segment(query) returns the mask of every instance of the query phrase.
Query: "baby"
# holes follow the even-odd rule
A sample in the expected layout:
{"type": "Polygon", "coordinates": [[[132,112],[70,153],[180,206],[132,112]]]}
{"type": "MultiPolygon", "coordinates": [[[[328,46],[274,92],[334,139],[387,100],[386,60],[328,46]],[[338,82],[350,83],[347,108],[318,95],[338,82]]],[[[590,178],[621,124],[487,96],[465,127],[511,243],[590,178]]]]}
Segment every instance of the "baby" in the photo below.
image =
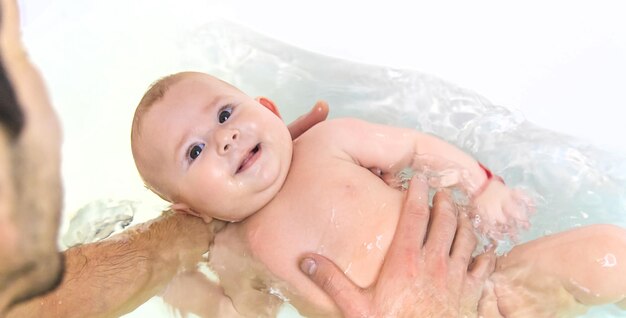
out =
{"type": "MultiPolygon", "coordinates": [[[[394,182],[398,173],[408,167],[438,171],[456,167],[459,175],[443,179],[442,184],[462,183],[473,203],[482,216],[483,230],[510,228],[526,224],[526,211],[518,195],[466,153],[435,137],[412,130],[369,123],[354,119],[330,120],[316,125],[293,142],[272,101],[263,97],[253,99],[228,83],[202,73],[185,72],[169,76],[155,83],[144,96],[136,110],[131,134],[133,155],[140,174],[150,189],[171,203],[174,210],[203,218],[207,223],[214,218],[230,222],[216,237],[210,253],[210,265],[219,277],[219,282],[224,294],[223,301],[211,304],[215,315],[274,316],[283,301],[288,300],[305,316],[338,316],[338,312],[332,301],[298,269],[299,258],[306,252],[317,252],[331,259],[359,286],[368,286],[375,280],[395,231],[403,195],[394,182]]],[[[599,225],[578,229],[544,238],[516,247],[506,256],[499,258],[483,301],[497,301],[497,306],[503,315],[520,313],[521,307],[539,313],[571,313],[582,310],[582,305],[623,302],[626,291],[626,232],[613,226],[599,225]]],[[[500,314],[485,312],[490,316],[500,314]]]]}

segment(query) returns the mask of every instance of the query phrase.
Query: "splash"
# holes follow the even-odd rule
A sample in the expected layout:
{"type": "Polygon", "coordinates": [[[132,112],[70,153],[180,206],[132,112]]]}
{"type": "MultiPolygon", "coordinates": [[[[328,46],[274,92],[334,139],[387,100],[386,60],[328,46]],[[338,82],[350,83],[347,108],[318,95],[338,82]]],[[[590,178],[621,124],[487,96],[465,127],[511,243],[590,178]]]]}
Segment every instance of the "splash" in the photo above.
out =
{"type": "Polygon", "coordinates": [[[124,200],[102,199],[90,203],[79,209],[71,220],[69,228],[62,240],[65,246],[70,247],[82,244],[98,241],[108,237],[114,232],[118,232],[126,227],[132,222],[138,203],[130,200],[124,200]]]}

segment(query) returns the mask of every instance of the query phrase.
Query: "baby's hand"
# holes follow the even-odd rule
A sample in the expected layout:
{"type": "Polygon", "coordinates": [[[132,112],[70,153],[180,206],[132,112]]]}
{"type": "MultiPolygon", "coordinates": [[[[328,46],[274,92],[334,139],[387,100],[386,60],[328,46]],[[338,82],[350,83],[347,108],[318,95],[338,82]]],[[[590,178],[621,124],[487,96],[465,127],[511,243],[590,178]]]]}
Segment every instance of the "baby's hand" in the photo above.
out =
{"type": "Polygon", "coordinates": [[[516,240],[519,228],[526,229],[530,226],[529,219],[530,215],[534,212],[534,204],[532,200],[520,190],[508,188],[502,181],[497,178],[492,178],[472,200],[474,207],[470,215],[473,219],[475,227],[482,233],[493,239],[502,239],[507,235],[516,240]]]}

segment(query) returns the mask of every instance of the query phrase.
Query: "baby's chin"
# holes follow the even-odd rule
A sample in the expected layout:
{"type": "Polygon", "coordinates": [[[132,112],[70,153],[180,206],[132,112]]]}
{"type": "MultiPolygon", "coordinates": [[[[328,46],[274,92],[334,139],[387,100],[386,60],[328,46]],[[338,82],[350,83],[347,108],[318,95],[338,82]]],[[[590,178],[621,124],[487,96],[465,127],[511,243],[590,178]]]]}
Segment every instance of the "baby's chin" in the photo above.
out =
{"type": "Polygon", "coordinates": [[[276,195],[278,191],[271,191],[273,193],[269,193],[270,191],[266,191],[265,193],[261,194],[254,200],[252,202],[240,203],[240,206],[234,207],[238,211],[234,211],[223,219],[224,221],[233,222],[239,222],[244,221],[249,218],[255,215],[262,210],[273,200],[276,195]]]}
{"type": "Polygon", "coordinates": [[[238,198],[231,197],[226,204],[219,209],[220,204],[212,207],[212,208],[220,210],[206,211],[206,215],[210,215],[216,219],[228,222],[241,222],[253,216],[263,209],[274,200],[282,188],[287,178],[288,167],[276,175],[274,179],[265,187],[241,194],[238,198]]]}
{"type": "Polygon", "coordinates": [[[224,210],[218,212],[212,213],[207,213],[207,215],[212,215],[211,218],[232,223],[241,222],[252,216],[262,209],[265,204],[259,204],[261,205],[255,203],[249,204],[243,204],[241,203],[237,206],[233,207],[233,210],[230,211],[230,213],[224,213],[224,210]]]}

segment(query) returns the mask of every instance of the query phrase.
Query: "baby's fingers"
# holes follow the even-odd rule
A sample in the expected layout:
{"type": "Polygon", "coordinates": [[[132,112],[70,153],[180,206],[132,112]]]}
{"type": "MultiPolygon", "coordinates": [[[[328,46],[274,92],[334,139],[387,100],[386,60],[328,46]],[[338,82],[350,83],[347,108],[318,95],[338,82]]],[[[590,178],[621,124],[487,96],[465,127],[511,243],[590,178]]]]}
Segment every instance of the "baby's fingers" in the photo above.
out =
{"type": "Polygon", "coordinates": [[[518,189],[516,189],[512,191],[512,196],[517,203],[526,210],[527,215],[531,215],[535,213],[536,211],[536,204],[535,200],[524,192],[518,189]]]}

